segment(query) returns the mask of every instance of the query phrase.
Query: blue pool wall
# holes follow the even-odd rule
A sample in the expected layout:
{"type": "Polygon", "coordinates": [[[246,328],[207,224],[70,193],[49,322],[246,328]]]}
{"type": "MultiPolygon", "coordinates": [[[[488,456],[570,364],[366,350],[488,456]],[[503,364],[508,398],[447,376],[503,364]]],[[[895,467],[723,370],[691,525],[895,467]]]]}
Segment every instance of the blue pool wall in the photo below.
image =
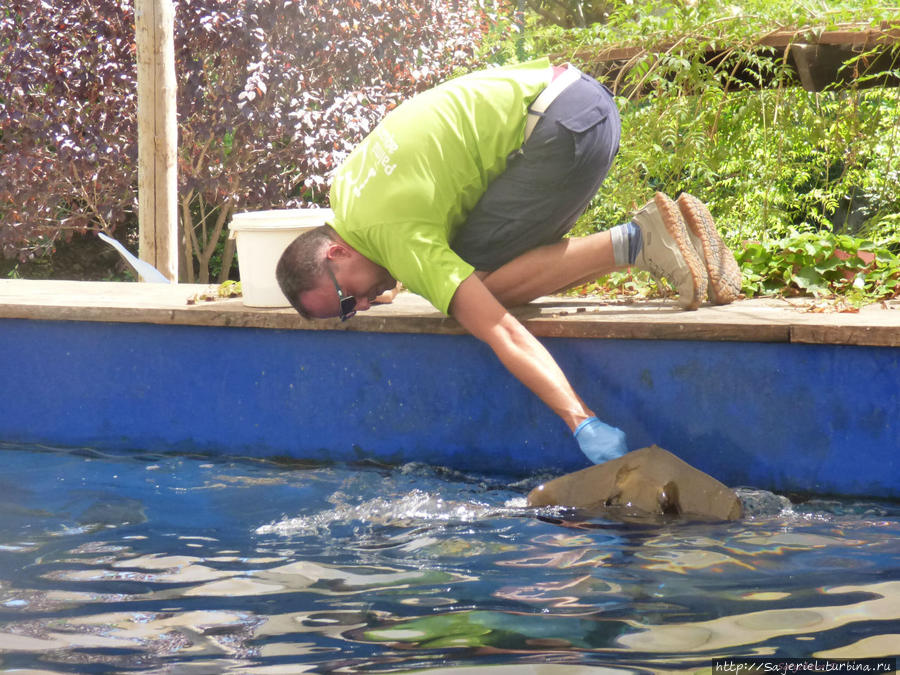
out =
{"type": "MultiPolygon", "coordinates": [[[[469,336],[379,333],[0,319],[0,367],[7,376],[6,396],[0,414],[0,442],[156,452],[187,452],[332,461],[421,462],[471,472],[516,476],[563,473],[588,466],[564,424],[504,369],[486,346],[469,336]]],[[[897,455],[900,444],[900,369],[897,348],[775,343],[549,338],[542,340],[568,374],[576,390],[602,419],[625,429],[631,450],[656,443],[731,486],[750,486],[777,491],[900,498],[897,455]]]]}

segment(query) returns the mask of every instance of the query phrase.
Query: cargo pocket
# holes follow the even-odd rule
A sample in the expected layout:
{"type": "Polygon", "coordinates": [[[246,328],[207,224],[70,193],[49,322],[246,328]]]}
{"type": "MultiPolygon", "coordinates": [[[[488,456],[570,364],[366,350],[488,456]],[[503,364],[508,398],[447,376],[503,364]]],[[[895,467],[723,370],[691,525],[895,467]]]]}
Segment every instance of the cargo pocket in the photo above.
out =
{"type": "Polygon", "coordinates": [[[574,157],[579,162],[592,150],[594,144],[601,141],[602,136],[597,133],[597,126],[606,121],[609,113],[598,104],[584,109],[564,119],[559,119],[559,124],[572,133],[574,144],[574,157]]]}

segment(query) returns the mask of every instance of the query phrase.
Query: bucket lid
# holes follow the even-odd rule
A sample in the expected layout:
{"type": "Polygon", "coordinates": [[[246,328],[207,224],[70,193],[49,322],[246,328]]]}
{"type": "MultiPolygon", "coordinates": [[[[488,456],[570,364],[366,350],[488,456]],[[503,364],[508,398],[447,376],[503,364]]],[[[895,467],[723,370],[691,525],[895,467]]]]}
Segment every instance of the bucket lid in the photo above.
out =
{"type": "Polygon", "coordinates": [[[283,209],[245,212],[233,214],[229,229],[233,231],[248,230],[284,230],[314,227],[324,224],[333,218],[333,210],[325,208],[307,208],[305,209],[283,209]]]}

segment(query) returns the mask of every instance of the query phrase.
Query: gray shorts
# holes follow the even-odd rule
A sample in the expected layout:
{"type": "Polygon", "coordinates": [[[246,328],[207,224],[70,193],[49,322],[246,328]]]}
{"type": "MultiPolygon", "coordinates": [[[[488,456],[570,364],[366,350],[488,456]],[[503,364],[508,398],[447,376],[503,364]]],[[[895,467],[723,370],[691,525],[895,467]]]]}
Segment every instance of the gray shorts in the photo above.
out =
{"type": "Polygon", "coordinates": [[[582,74],[581,78],[565,89],[549,106],[522,147],[509,157],[505,171],[494,180],[454,237],[450,247],[478,270],[492,271],[533,248],[558,241],[568,232],[596,194],[611,167],[619,146],[621,128],[617,108],[608,89],[589,76],[582,74]]]}

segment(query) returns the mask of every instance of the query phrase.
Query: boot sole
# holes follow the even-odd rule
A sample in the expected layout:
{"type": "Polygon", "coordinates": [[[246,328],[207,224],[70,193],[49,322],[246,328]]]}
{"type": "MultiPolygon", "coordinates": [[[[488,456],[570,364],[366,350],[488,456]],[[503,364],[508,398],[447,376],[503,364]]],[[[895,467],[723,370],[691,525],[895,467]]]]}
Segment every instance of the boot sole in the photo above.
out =
{"type": "Polygon", "coordinates": [[[690,240],[684,220],[676,203],[663,193],[657,192],[654,197],[654,201],[661,216],[666,229],[678,247],[681,254],[690,271],[694,284],[694,295],[689,298],[679,295],[679,303],[685,310],[696,310],[706,296],[707,290],[707,280],[703,265],[690,240]]]}
{"type": "Polygon", "coordinates": [[[719,305],[729,304],[740,296],[742,284],[741,271],[732,253],[719,235],[712,217],[707,207],[702,201],[687,193],[682,193],[678,198],[677,203],[686,225],[701,244],[708,277],[708,293],[711,303],[719,305]]]}

